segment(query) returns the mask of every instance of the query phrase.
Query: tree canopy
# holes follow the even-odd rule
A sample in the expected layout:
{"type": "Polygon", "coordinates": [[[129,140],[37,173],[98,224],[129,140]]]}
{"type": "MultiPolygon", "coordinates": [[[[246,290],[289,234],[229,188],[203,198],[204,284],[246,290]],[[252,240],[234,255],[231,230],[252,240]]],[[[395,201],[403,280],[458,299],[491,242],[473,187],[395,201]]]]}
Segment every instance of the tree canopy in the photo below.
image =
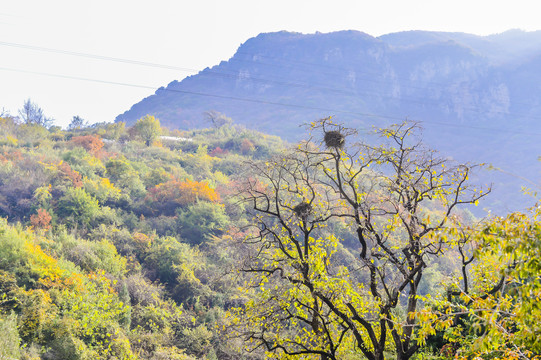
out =
{"type": "Polygon", "coordinates": [[[159,120],[154,117],[155,116],[147,115],[137,121],[134,127],[139,136],[145,141],[146,145],[149,146],[161,135],[161,128],[159,120]]]}
{"type": "Polygon", "coordinates": [[[416,315],[425,305],[419,299],[419,288],[425,274],[440,258],[456,249],[455,242],[441,233],[456,222],[456,212],[460,206],[476,203],[488,193],[472,188],[468,180],[473,166],[453,164],[425,147],[417,138],[417,125],[406,123],[379,130],[380,141],[377,145],[350,142],[356,132],[335,124],[328,118],[310,125],[311,137],[292,151],[272,160],[253,164],[241,196],[252,207],[254,231],[246,240],[253,252],[246,261],[243,271],[252,275],[244,287],[248,293],[255,292],[251,300],[231,313],[233,329],[250,341],[252,349],[263,347],[270,354],[277,357],[301,356],[305,358],[340,359],[356,354],[371,359],[383,359],[391,353],[398,359],[409,359],[422,347],[426,337],[416,315]],[[344,262],[343,239],[333,230],[339,222],[344,224],[356,241],[352,248],[356,258],[344,262]]]}

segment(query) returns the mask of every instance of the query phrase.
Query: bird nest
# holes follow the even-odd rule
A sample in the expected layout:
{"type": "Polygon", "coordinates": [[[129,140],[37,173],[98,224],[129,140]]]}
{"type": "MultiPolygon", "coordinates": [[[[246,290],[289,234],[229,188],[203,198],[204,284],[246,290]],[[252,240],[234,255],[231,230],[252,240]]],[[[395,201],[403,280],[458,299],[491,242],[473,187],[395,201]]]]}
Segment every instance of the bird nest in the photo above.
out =
{"type": "Polygon", "coordinates": [[[294,207],[293,210],[295,214],[299,217],[303,219],[310,215],[312,208],[311,204],[304,202],[302,202],[294,207]]]}
{"type": "Polygon", "coordinates": [[[327,147],[332,148],[342,148],[345,142],[345,137],[340,131],[332,130],[334,131],[329,131],[325,132],[324,139],[324,141],[327,147]]]}

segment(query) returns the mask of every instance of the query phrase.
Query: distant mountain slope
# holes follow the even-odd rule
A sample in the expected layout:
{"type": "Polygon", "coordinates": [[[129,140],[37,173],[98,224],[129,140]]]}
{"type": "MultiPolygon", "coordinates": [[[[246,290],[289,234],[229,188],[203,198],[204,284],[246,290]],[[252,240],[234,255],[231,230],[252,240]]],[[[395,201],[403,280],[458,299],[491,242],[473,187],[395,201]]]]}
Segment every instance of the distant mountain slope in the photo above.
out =
{"type": "Polygon", "coordinates": [[[330,115],[351,126],[364,128],[395,123],[407,118],[422,122],[427,143],[462,161],[489,162],[515,176],[494,173],[493,179],[500,191],[501,207],[519,208],[523,201],[517,196],[522,182],[516,175],[540,184],[539,163],[541,131],[541,32],[526,32],[512,30],[502,34],[483,37],[468,34],[415,31],[384,35],[378,38],[356,31],[308,34],[284,32],[261,34],[244,42],[231,59],[179,82],[175,81],[135,105],[116,119],[130,124],[146,114],[154,114],[167,126],[185,129],[205,126],[203,112],[215,110],[230,116],[238,123],[292,140],[297,140],[304,136],[299,124],[330,115]]]}

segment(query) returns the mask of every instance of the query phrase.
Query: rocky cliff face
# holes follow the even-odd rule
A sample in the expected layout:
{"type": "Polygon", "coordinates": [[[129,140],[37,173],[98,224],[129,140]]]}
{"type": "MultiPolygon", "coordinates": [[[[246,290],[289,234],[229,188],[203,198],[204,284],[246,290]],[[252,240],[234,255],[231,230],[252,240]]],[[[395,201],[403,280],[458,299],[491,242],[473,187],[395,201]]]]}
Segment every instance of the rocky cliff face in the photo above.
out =
{"type": "MultiPolygon", "coordinates": [[[[307,35],[285,32],[262,34],[245,42],[231,59],[179,82],[173,81],[116,118],[130,123],[147,114],[155,114],[166,126],[178,128],[204,127],[204,111],[216,110],[233,118],[235,122],[292,140],[301,139],[304,133],[297,126],[315,119],[333,115],[340,121],[355,127],[381,126],[407,119],[418,121],[424,126],[426,140],[429,144],[462,161],[486,162],[539,184],[539,164],[541,128],[541,32],[525,32],[514,30],[502,34],[483,37],[468,34],[413,31],[386,35],[378,38],[354,31],[307,35]]],[[[518,182],[514,177],[504,178],[500,175],[493,177],[499,188],[513,186],[509,193],[517,194],[518,182]]]]}

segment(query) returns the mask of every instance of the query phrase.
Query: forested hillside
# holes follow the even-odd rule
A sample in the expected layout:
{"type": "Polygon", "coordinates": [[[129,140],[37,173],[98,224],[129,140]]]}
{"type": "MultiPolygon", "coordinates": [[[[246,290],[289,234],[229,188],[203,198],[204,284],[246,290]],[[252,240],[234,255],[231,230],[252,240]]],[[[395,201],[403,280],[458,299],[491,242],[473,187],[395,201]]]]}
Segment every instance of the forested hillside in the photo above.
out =
{"type": "Polygon", "coordinates": [[[406,123],[378,131],[370,145],[348,142],[355,132],[327,119],[310,124],[312,139],[292,147],[276,137],[246,129],[219,115],[210,114],[212,128],[188,131],[168,130],[154,116],[144,116],[128,127],[123,122],[73,126],[68,130],[21,122],[11,116],[0,120],[0,359],[254,359],[273,358],[332,359],[377,358],[470,358],[474,356],[534,357],[541,352],[539,337],[539,244],[539,208],[503,219],[494,218],[480,224],[462,205],[482,202],[490,191],[468,180],[477,167],[456,164],[420,145],[416,126],[406,123]]]}
{"type": "Polygon", "coordinates": [[[13,349],[11,358],[42,359],[147,359],[238,358],[239,346],[229,349],[216,332],[216,321],[223,321],[224,311],[235,302],[236,284],[230,274],[232,257],[228,243],[234,228],[247,221],[241,207],[228,199],[233,176],[245,160],[265,158],[285,146],[280,139],[233,126],[188,132],[170,132],[160,128],[156,119],[147,117],[130,129],[123,124],[104,124],[68,131],[31,124],[21,124],[10,118],[0,119],[0,305],[2,313],[0,327],[5,330],[0,346],[13,349]]]}

